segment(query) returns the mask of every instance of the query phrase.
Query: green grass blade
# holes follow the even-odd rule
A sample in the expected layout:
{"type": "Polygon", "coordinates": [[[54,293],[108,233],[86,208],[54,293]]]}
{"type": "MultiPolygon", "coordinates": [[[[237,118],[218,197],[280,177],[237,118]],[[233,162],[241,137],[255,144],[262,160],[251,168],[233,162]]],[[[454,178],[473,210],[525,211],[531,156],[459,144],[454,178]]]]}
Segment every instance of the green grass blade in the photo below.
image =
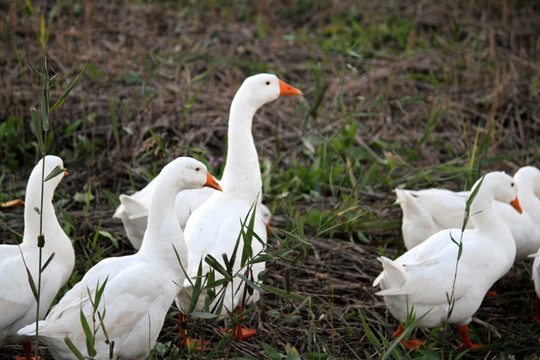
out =
{"type": "Polygon", "coordinates": [[[85,62],[81,71],[77,76],[70,86],[68,88],[57,101],[49,111],[53,111],[61,107],[68,96],[80,79],[84,72],[86,68],[86,64],[85,62]]]}
{"type": "Polygon", "coordinates": [[[63,173],[64,171],[64,169],[63,169],[58,166],[56,166],[49,174],[44,180],[44,182],[46,182],[50,180],[63,173]]]}
{"type": "Polygon", "coordinates": [[[90,357],[94,357],[97,353],[97,352],[94,347],[95,342],[95,338],[82,309],[81,307],[80,312],[80,319],[81,323],[86,339],[87,352],[90,357]]]}
{"type": "Polygon", "coordinates": [[[51,262],[55,256],[55,252],[53,252],[46,261],[44,265],[42,266],[41,271],[42,272],[44,271],[51,262]]]}
{"type": "Polygon", "coordinates": [[[32,124],[32,128],[36,136],[38,143],[39,150],[42,154],[45,151],[42,130],[42,124],[39,117],[39,113],[37,111],[33,106],[30,110],[31,112],[32,124]]]}
{"type": "Polygon", "coordinates": [[[76,347],[71,340],[67,337],[63,339],[65,340],[64,341],[68,347],[78,360],[85,360],[85,358],[82,354],[76,347]]]}

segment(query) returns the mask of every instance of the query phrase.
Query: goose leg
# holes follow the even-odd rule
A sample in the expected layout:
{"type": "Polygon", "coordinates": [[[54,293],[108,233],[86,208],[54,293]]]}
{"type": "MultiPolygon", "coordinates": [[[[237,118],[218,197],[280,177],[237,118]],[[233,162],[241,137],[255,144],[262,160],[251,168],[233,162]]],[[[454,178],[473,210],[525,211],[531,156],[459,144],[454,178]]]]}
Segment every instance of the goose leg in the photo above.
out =
{"type": "Polygon", "coordinates": [[[462,345],[461,345],[455,349],[457,350],[462,350],[475,349],[483,347],[485,345],[477,344],[473,344],[468,335],[468,325],[463,325],[465,326],[458,326],[458,330],[460,334],[462,341],[462,345]]]}
{"type": "MultiPolygon", "coordinates": [[[[14,357],[15,360],[35,360],[35,359],[32,355],[32,342],[26,342],[22,344],[24,352],[25,352],[25,357],[21,357],[17,356],[14,357]]],[[[42,358],[38,357],[38,360],[42,358]]]]}
{"type": "Polygon", "coordinates": [[[180,338],[180,342],[185,348],[192,349],[197,351],[201,351],[205,349],[208,341],[203,342],[199,339],[192,339],[187,336],[187,332],[184,328],[184,325],[187,319],[184,313],[179,310],[179,316],[178,325],[179,331],[178,331],[180,338]]]}
{"type": "MultiPolygon", "coordinates": [[[[235,327],[234,335],[237,340],[243,340],[253,336],[256,335],[256,330],[254,329],[249,328],[245,328],[240,324],[235,327]]],[[[238,306],[236,309],[236,313],[239,314],[243,311],[242,307],[238,306]]],[[[228,331],[222,327],[221,331],[226,332],[230,335],[232,335],[232,331],[228,331]]]]}
{"type": "MultiPolygon", "coordinates": [[[[417,339],[408,339],[406,345],[404,340],[405,339],[401,340],[402,345],[406,346],[407,350],[411,350],[413,349],[417,351],[420,347],[424,345],[424,341],[417,339]]],[[[396,338],[402,335],[405,330],[400,324],[397,331],[393,334],[396,338]]]]}

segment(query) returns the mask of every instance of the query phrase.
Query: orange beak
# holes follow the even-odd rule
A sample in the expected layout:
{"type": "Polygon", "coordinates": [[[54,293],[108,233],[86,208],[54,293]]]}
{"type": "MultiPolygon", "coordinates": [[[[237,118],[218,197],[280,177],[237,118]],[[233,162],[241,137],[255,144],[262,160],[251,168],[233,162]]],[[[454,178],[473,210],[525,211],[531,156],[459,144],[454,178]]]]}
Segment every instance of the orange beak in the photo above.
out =
{"type": "Polygon", "coordinates": [[[221,187],[217,182],[213,176],[208,172],[207,175],[207,182],[203,186],[213,188],[220,191],[223,191],[221,187]]]}
{"type": "Polygon", "coordinates": [[[64,169],[64,176],[67,176],[68,174],[68,173],[67,169],[64,169]]]}
{"type": "Polygon", "coordinates": [[[516,197],[512,202],[511,200],[510,205],[516,209],[520,214],[523,212],[521,207],[517,195],[516,197]]]}
{"type": "Polygon", "coordinates": [[[278,79],[279,80],[280,90],[280,96],[286,96],[301,95],[302,93],[301,91],[293,87],[278,79]]]}

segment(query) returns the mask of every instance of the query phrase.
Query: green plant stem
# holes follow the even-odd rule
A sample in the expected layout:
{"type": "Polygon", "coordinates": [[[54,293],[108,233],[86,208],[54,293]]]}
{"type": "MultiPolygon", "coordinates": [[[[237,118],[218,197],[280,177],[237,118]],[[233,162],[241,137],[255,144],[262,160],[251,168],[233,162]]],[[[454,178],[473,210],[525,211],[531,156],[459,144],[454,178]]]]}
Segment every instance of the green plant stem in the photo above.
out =
{"type": "MultiPolygon", "coordinates": [[[[46,142],[43,142],[43,148],[40,148],[40,152],[42,160],[42,170],[40,202],[40,210],[39,214],[40,220],[40,224],[38,240],[39,257],[38,264],[38,277],[36,305],[36,332],[35,357],[38,358],[39,338],[39,324],[40,304],[41,286],[42,262],[44,241],[43,226],[43,206],[44,198],[43,198],[45,178],[45,164],[46,142]]],[[[46,106],[47,108],[41,110],[41,114],[45,113],[47,117],[49,112],[48,105],[49,101],[48,100],[49,95],[48,90],[48,83],[49,79],[48,77],[46,56],[44,53],[44,70],[42,76],[43,80],[42,91],[42,98],[46,98],[47,102],[42,102],[42,106],[46,106]]],[[[41,129],[44,135],[44,139],[47,139],[48,131],[48,126],[41,129]]]]}

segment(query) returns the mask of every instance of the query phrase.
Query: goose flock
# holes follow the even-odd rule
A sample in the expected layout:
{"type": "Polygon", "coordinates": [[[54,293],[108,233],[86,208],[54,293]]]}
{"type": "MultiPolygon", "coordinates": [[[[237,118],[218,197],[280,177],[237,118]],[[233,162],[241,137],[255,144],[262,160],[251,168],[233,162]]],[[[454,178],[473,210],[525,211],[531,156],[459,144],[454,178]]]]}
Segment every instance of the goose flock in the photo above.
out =
{"type": "MultiPolygon", "coordinates": [[[[262,202],[262,181],[257,151],[251,130],[254,115],[260,107],[282,96],[302,95],[300,91],[271,74],[259,74],[246,78],[234,97],[230,107],[226,161],[222,177],[218,182],[207,170],[204,164],[192,158],[180,157],[167,164],[155,179],[137,193],[119,196],[121,203],[112,217],[122,220],[127,237],[137,252],[132,255],[104,259],[90,269],[55,305],[50,307],[59,290],[70,278],[75,262],[75,254],[70,240],[58,222],[52,202],[55,189],[67,173],[60,158],[49,154],[40,160],[30,175],[26,189],[23,242],[19,245],[0,245],[0,346],[10,343],[22,344],[27,360],[32,359],[31,341],[38,331],[40,341],[48,347],[55,359],[74,359],[74,347],[84,358],[105,359],[145,359],[152,350],[172,303],[176,302],[179,312],[178,332],[183,345],[204,348],[205,344],[186,335],[186,321],[192,313],[209,311],[220,317],[235,312],[241,316],[246,306],[259,301],[259,293],[248,287],[246,280],[255,282],[265,269],[264,261],[248,261],[265,252],[271,212],[262,202]],[[201,282],[209,279],[222,285],[221,296],[207,293],[201,282]],[[29,279],[37,279],[41,275],[39,311],[29,279]],[[216,266],[228,271],[215,271],[216,266]]],[[[402,232],[406,252],[394,260],[381,255],[382,272],[373,282],[390,313],[400,322],[395,337],[401,337],[411,318],[416,318],[416,326],[430,328],[448,323],[457,325],[462,342],[459,350],[473,349],[483,346],[472,342],[468,335],[468,325],[489,289],[510,270],[514,262],[534,256],[532,272],[535,289],[540,295],[540,170],[526,165],[512,177],[502,172],[485,173],[469,191],[455,192],[444,189],[409,190],[395,189],[397,200],[403,211],[402,232]]],[[[254,335],[257,331],[237,324],[227,331],[239,341],[254,335]]],[[[418,349],[424,344],[419,338],[402,342],[409,349],[418,349]]]]}

